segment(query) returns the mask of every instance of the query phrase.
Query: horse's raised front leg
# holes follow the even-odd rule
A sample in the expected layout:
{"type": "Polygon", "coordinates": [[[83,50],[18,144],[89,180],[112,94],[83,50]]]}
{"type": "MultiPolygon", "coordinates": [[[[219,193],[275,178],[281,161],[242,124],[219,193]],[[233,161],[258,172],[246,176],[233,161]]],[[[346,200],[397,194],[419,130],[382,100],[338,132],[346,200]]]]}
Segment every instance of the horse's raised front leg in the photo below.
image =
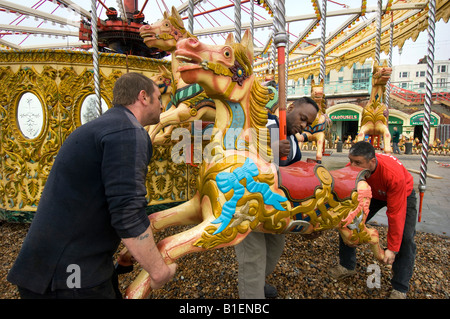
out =
{"type": "Polygon", "coordinates": [[[197,192],[192,199],[180,205],[155,213],[151,214],[149,217],[151,223],[152,229],[155,233],[164,229],[171,226],[198,224],[203,221],[202,213],[202,209],[200,203],[200,194],[197,192]]]}
{"type": "MultiPolygon", "coordinates": [[[[193,245],[200,237],[206,226],[210,225],[213,218],[211,218],[194,227],[193,227],[188,230],[166,238],[159,242],[157,246],[164,259],[166,264],[170,264],[180,257],[190,253],[203,251],[204,249],[193,245]]],[[[142,270],[136,278],[127,289],[125,294],[125,298],[130,299],[144,299],[148,298],[151,291],[151,278],[147,271],[142,270]]]]}
{"type": "Polygon", "coordinates": [[[358,207],[349,213],[346,218],[341,221],[341,225],[338,229],[345,244],[349,246],[356,246],[367,242],[371,247],[371,249],[377,259],[383,262],[384,256],[384,252],[379,243],[379,235],[377,229],[367,228],[366,224],[365,224],[369,211],[370,200],[372,196],[370,186],[364,181],[360,181],[357,186],[358,198],[358,207]]]}
{"type": "MultiPolygon", "coordinates": [[[[199,247],[194,245],[201,237],[207,227],[212,225],[212,222],[215,218],[212,212],[211,205],[208,199],[203,201],[202,205],[203,215],[207,216],[203,222],[185,231],[166,238],[159,242],[157,246],[164,259],[167,264],[173,263],[182,256],[192,253],[205,251],[205,248],[199,247]]],[[[129,287],[126,292],[126,298],[138,299],[147,298],[151,291],[149,274],[144,269],[141,272],[129,287]]],[[[246,234],[239,234],[235,239],[228,243],[219,245],[213,248],[221,248],[225,246],[230,246],[235,245],[244,239],[247,233],[246,234]]]]}
{"type": "Polygon", "coordinates": [[[353,232],[358,232],[364,233],[365,236],[369,236],[371,238],[364,242],[370,245],[371,250],[376,258],[381,262],[383,261],[384,257],[384,251],[381,247],[379,241],[379,234],[377,230],[373,228],[367,228],[365,223],[359,231],[350,229],[346,227],[342,227],[338,229],[339,232],[345,244],[352,247],[355,247],[361,244],[361,242],[355,238],[357,234],[353,232]]]}

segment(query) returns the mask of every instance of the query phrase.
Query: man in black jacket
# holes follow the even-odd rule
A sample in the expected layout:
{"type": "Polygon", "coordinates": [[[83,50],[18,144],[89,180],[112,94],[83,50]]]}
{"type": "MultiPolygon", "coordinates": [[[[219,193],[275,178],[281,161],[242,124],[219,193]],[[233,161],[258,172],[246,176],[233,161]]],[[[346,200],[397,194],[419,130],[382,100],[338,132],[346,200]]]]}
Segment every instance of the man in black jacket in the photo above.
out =
{"type": "Polygon", "coordinates": [[[158,123],[161,111],[160,94],[154,82],[139,73],[127,73],[117,80],[113,90],[113,107],[96,119],[76,129],[63,144],[56,158],[42,194],[37,211],[18,257],[8,275],[8,281],[17,285],[22,298],[120,298],[113,262],[113,256],[121,240],[135,258],[150,275],[152,288],[156,290],[172,278],[176,270],[176,264],[166,265],[156,246],[145,209],[147,205],[145,179],[152,152],[151,140],[143,126],[158,123]]]}

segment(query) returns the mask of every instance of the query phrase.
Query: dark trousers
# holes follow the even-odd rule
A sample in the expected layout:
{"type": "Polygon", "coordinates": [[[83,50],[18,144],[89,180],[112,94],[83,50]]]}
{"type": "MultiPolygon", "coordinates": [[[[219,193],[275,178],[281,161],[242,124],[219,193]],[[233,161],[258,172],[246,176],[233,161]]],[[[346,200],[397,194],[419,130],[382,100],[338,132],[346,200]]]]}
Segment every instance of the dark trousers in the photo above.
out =
{"type": "Polygon", "coordinates": [[[43,294],[39,294],[31,291],[22,287],[18,287],[19,292],[22,299],[122,299],[122,296],[118,287],[118,278],[117,274],[114,274],[111,279],[104,282],[97,286],[89,288],[58,289],[53,291],[48,291],[43,294]]]}
{"type": "MultiPolygon", "coordinates": [[[[407,208],[405,224],[401,246],[399,251],[392,266],[393,276],[391,280],[392,287],[398,291],[406,293],[409,289],[409,282],[413,273],[416,251],[416,245],[414,239],[416,231],[415,229],[417,217],[416,198],[414,188],[412,192],[407,198],[407,208]]],[[[354,270],[356,266],[356,249],[345,244],[340,236],[339,239],[339,256],[340,264],[347,269],[354,270]]],[[[368,221],[382,208],[386,206],[386,202],[378,200],[372,198],[372,199],[369,209],[368,221]]]]}

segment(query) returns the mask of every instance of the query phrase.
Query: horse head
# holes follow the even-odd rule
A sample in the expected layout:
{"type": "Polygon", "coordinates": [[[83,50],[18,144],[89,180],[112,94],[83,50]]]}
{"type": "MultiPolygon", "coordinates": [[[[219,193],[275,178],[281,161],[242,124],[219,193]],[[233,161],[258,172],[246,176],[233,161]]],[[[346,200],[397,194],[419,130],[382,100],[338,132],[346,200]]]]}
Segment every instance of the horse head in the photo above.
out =
{"type": "Polygon", "coordinates": [[[167,94],[171,94],[173,90],[173,79],[172,72],[168,70],[165,66],[160,66],[158,67],[160,72],[152,77],[151,78],[159,88],[161,95],[167,94]]]}
{"type": "Polygon", "coordinates": [[[380,65],[376,63],[375,62],[373,67],[372,84],[375,85],[386,85],[390,77],[392,72],[392,68],[388,67],[386,63],[386,62],[382,65],[380,65]]]}
{"type": "Polygon", "coordinates": [[[211,97],[216,97],[234,100],[238,91],[249,93],[251,85],[254,79],[252,67],[253,51],[253,45],[249,31],[247,29],[240,43],[235,43],[233,35],[229,33],[225,45],[207,45],[193,38],[179,41],[175,53],[175,57],[180,63],[178,70],[182,79],[187,83],[197,83],[204,88],[206,94],[211,97]]]}
{"type": "Polygon", "coordinates": [[[163,19],[149,25],[143,25],[140,29],[140,34],[145,44],[149,47],[155,47],[165,51],[172,52],[175,50],[178,41],[186,38],[195,37],[185,29],[182,19],[175,7],[172,7],[171,15],[164,11],[163,19]]]}

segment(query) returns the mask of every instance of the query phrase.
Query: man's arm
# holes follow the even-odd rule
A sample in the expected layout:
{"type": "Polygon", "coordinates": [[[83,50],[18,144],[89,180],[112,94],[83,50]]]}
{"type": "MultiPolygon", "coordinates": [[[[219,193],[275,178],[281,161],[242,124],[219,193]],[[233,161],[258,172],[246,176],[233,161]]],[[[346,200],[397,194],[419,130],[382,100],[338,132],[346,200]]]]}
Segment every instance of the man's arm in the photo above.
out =
{"type": "Polygon", "coordinates": [[[151,279],[151,289],[159,289],[166,283],[173,278],[176,271],[177,266],[175,263],[167,265],[164,260],[155,243],[151,226],[149,226],[145,232],[138,236],[133,238],[123,238],[122,241],[136,261],[147,271],[151,279]]]}

